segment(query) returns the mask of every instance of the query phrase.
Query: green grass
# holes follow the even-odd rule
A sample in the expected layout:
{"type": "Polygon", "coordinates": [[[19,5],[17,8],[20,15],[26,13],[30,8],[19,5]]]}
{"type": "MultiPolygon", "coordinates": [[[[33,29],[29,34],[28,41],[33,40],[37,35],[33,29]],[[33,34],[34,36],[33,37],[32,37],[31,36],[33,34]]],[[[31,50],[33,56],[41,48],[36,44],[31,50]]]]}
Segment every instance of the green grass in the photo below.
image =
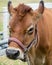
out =
{"type": "Polygon", "coordinates": [[[25,62],[23,62],[19,60],[13,60],[6,58],[8,57],[3,56],[1,57],[0,58],[0,65],[27,65],[27,63],[25,62]]]}

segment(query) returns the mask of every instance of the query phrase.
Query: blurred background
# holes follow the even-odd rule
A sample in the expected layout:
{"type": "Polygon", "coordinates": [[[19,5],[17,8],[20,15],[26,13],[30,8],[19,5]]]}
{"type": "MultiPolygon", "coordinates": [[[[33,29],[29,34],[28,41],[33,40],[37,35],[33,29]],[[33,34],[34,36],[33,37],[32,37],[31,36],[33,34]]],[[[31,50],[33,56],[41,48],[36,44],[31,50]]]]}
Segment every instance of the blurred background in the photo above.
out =
{"type": "MultiPolygon", "coordinates": [[[[7,41],[8,35],[8,28],[7,27],[9,19],[9,14],[7,10],[7,4],[9,0],[0,0],[0,65],[25,65],[23,64],[27,65],[27,63],[23,63],[23,62],[19,60],[13,61],[15,60],[10,60],[4,56],[5,54],[5,50],[8,46],[7,42],[8,40],[7,41]]],[[[40,0],[11,0],[13,3],[14,8],[15,6],[19,6],[17,5],[21,3],[28,4],[32,4],[39,3],[40,0]]],[[[51,6],[52,8],[52,0],[44,0],[45,3],[48,3],[48,7],[50,7],[51,6]],[[50,3],[51,5],[49,5],[50,3]]]]}

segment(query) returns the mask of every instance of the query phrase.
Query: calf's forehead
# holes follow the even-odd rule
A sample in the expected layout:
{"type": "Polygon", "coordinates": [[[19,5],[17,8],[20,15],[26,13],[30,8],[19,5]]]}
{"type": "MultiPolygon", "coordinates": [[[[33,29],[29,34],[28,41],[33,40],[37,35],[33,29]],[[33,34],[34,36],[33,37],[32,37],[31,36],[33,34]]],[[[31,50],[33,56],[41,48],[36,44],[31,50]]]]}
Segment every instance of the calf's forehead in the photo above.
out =
{"type": "Polygon", "coordinates": [[[29,15],[31,14],[26,14],[20,21],[16,15],[12,17],[10,21],[9,26],[14,28],[15,27],[22,27],[20,28],[24,27],[22,28],[29,27],[32,23],[33,25],[33,16],[29,15]]]}

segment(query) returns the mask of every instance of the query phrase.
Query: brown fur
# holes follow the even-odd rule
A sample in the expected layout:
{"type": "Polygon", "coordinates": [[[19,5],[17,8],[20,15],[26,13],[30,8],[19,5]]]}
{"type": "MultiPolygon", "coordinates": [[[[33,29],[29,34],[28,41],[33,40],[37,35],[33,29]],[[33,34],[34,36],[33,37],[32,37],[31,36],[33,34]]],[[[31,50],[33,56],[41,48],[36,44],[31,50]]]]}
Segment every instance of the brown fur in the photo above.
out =
{"type": "MultiPolygon", "coordinates": [[[[39,13],[38,9],[35,11],[34,11],[29,7],[23,4],[20,4],[18,7],[14,8],[15,12],[16,13],[13,13],[11,20],[9,26],[10,24],[11,29],[10,27],[11,35],[11,37],[14,37],[20,40],[23,44],[27,46],[29,43],[30,41],[31,43],[31,41],[34,37],[34,33],[31,35],[26,34],[26,31],[29,26],[29,25],[33,24],[35,27],[36,22],[37,23],[37,27],[38,31],[37,30],[38,34],[38,41],[36,49],[35,46],[32,46],[32,47],[27,54],[29,58],[30,65],[52,65],[52,14],[51,16],[52,12],[52,8],[51,10],[46,8],[44,8],[44,11],[42,15],[40,15],[42,16],[38,18],[37,15],[38,17],[40,13],[39,13]],[[37,17],[38,19],[38,24],[37,21],[37,17]]],[[[11,42],[9,46],[16,47],[16,48],[20,48],[21,49],[16,43],[12,42],[11,42]]]]}

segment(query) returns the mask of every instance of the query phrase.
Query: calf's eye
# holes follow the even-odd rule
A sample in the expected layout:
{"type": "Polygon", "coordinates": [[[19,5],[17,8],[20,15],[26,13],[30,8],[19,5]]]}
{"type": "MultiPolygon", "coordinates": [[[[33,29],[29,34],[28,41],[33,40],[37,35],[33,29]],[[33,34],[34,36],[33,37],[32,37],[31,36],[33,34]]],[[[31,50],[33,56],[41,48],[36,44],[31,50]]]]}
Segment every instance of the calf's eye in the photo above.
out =
{"type": "Polygon", "coordinates": [[[28,31],[29,36],[30,35],[34,33],[33,32],[34,28],[30,28],[28,31]]]}

